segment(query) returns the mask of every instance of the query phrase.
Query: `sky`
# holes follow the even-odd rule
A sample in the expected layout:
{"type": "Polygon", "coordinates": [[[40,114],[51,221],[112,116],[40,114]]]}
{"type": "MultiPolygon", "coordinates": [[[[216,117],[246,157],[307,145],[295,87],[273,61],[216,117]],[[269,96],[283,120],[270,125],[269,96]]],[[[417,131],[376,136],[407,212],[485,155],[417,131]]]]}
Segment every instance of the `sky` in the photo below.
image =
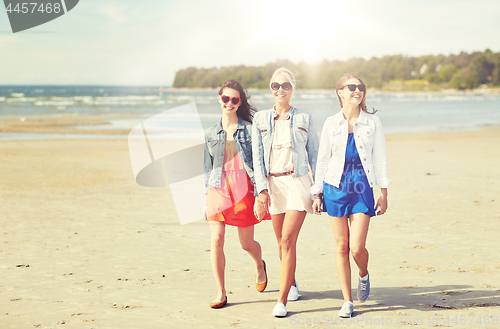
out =
{"type": "Polygon", "coordinates": [[[344,60],[354,57],[369,58],[400,54],[410,56],[452,54],[485,50],[500,51],[500,2],[496,0],[360,0],[354,1],[320,0],[294,1],[234,0],[230,1],[186,0],[181,1],[159,0],[136,1],[128,0],[81,0],[73,10],[55,20],[22,32],[12,33],[6,11],[0,8],[0,85],[18,84],[127,85],[172,86],[176,71],[192,66],[205,68],[237,65],[258,66],[280,59],[288,59],[295,63],[302,61],[313,64],[326,60],[344,60]]]}

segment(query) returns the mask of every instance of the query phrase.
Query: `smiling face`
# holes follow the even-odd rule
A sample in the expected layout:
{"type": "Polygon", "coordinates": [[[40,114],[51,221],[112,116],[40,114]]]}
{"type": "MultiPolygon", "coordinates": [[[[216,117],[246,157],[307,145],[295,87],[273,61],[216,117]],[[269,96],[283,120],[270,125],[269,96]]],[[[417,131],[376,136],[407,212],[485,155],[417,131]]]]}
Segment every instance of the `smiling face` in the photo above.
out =
{"type": "MultiPolygon", "coordinates": [[[[292,88],[288,90],[284,90],[282,86],[279,89],[275,91],[271,89],[274,98],[277,104],[283,107],[288,107],[290,104],[290,99],[292,95],[293,91],[293,89],[292,88]]],[[[273,77],[272,82],[276,82],[280,84],[282,84],[286,82],[290,82],[286,76],[282,74],[277,74],[273,77]]]]}
{"type": "Polygon", "coordinates": [[[222,107],[223,114],[230,115],[236,115],[236,113],[241,103],[240,93],[236,90],[231,88],[225,88],[219,96],[219,102],[221,105],[221,109],[222,107]],[[226,103],[223,102],[222,97],[225,96],[229,97],[229,101],[226,103]],[[232,99],[236,97],[240,100],[237,104],[233,104],[232,99]]]}
{"type": "Polygon", "coordinates": [[[348,106],[357,106],[363,101],[365,94],[365,93],[360,91],[357,87],[355,91],[350,91],[348,87],[347,86],[348,84],[352,84],[359,85],[363,83],[358,80],[359,79],[353,78],[349,78],[351,79],[346,80],[344,84],[343,84],[345,87],[341,89],[337,90],[339,97],[342,101],[342,105],[343,107],[348,106]]]}

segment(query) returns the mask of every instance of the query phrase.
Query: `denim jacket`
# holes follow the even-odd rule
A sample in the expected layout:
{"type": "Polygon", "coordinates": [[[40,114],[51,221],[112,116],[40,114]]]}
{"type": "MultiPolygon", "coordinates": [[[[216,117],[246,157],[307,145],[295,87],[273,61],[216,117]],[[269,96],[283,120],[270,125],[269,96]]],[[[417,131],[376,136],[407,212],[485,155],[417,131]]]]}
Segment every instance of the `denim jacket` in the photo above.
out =
{"type": "MultiPolygon", "coordinates": [[[[222,120],[218,123],[205,131],[204,171],[205,187],[205,193],[207,193],[208,185],[221,188],[222,172],[224,164],[224,157],[226,134],[222,127],[222,120]]],[[[233,136],[235,143],[236,149],[244,164],[245,169],[253,184],[255,182],[252,159],[252,145],[251,147],[252,138],[251,123],[240,118],[239,117],[237,127],[233,136]]]]}
{"type": "MultiPolygon", "coordinates": [[[[362,165],[367,177],[370,187],[377,185],[381,188],[388,188],[392,181],[388,177],[388,169],[385,139],[380,119],[377,115],[367,113],[361,110],[357,121],[353,126],[353,130],[356,147],[360,157],[362,165]]],[[[319,194],[323,192],[323,181],[338,188],[343,172],[348,135],[348,123],[341,111],[336,114],[327,118],[325,121],[322,132],[315,178],[315,183],[311,189],[311,194],[319,194]]]]}
{"type": "MultiPolygon", "coordinates": [[[[318,137],[314,126],[312,117],[308,112],[292,107],[287,113],[285,118],[291,120],[291,129],[292,159],[294,170],[293,176],[299,177],[308,173],[310,168],[314,177],[316,166],[317,156],[319,144],[318,137]]],[[[255,175],[256,195],[268,188],[266,178],[269,174],[270,158],[270,153],[273,139],[274,129],[274,109],[257,112],[254,118],[253,127],[252,147],[254,156],[253,161],[255,175]]]]}

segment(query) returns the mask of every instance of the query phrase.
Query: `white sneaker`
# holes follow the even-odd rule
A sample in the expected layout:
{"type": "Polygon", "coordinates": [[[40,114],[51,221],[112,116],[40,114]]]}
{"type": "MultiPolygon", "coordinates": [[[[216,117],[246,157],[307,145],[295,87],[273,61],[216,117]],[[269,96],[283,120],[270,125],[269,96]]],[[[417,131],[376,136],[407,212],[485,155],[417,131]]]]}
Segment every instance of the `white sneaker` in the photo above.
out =
{"type": "Polygon", "coordinates": [[[345,318],[349,318],[352,316],[353,310],[353,303],[349,301],[346,301],[341,308],[338,313],[339,317],[345,318]]]}
{"type": "Polygon", "coordinates": [[[290,287],[290,289],[287,298],[288,301],[294,301],[298,300],[299,296],[298,289],[298,285],[297,281],[295,281],[295,285],[290,287]]]}
{"type": "Polygon", "coordinates": [[[279,302],[278,302],[274,308],[272,314],[276,317],[284,317],[287,315],[287,311],[286,307],[283,303],[279,302]]]}

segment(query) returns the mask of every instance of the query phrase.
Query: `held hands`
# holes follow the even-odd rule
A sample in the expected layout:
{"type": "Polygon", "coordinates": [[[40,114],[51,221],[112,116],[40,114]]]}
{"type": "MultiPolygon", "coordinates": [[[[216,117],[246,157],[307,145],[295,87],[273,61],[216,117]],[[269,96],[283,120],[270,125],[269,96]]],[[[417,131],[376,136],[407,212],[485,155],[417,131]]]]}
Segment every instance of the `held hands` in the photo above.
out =
{"type": "Polygon", "coordinates": [[[267,190],[263,190],[255,199],[254,208],[254,213],[256,217],[259,221],[262,220],[268,210],[269,202],[269,195],[267,190]]]}
{"type": "Polygon", "coordinates": [[[321,215],[322,205],[321,199],[319,198],[315,198],[315,199],[312,206],[313,210],[316,215],[321,215]]]}
{"type": "Polygon", "coordinates": [[[257,220],[261,221],[265,215],[266,212],[264,207],[262,205],[258,200],[259,199],[255,198],[254,207],[254,214],[257,219],[257,220]]]}

